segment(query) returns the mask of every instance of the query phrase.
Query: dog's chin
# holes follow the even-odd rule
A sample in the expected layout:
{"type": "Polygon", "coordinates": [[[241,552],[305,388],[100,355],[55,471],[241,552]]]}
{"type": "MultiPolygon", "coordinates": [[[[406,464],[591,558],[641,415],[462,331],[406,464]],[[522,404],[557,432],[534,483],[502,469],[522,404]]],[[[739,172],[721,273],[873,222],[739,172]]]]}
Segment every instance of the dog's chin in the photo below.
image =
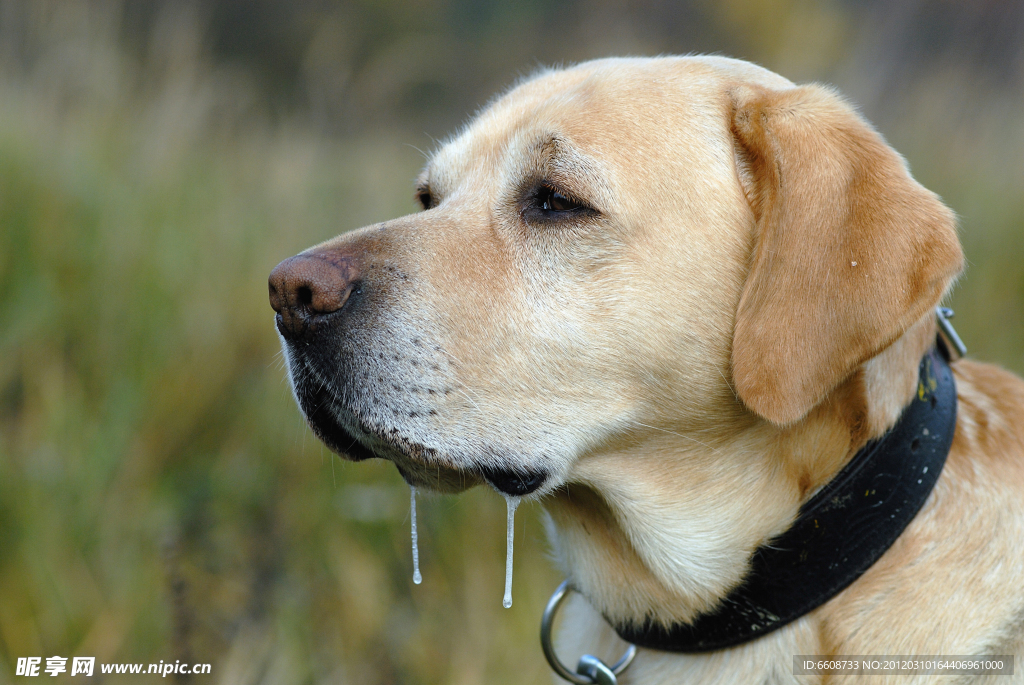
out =
{"type": "Polygon", "coordinates": [[[396,430],[387,430],[387,436],[366,426],[357,416],[341,407],[336,398],[325,388],[313,383],[306,383],[295,386],[295,394],[302,412],[315,435],[333,452],[346,459],[356,461],[377,458],[392,461],[408,485],[448,494],[455,494],[486,481],[474,471],[456,468],[437,462],[435,451],[403,438],[396,430]]]}

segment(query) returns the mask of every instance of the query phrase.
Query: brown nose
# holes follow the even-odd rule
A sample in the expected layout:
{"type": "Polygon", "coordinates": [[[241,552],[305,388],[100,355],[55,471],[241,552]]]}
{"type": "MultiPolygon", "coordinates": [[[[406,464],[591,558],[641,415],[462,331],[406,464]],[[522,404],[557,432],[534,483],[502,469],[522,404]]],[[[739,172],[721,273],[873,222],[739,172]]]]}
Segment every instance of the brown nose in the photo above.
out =
{"type": "Polygon", "coordinates": [[[287,338],[293,339],[314,331],[317,317],[339,311],[348,300],[359,277],[359,269],[351,257],[334,253],[312,253],[293,256],[275,266],[269,277],[269,294],[271,306],[278,313],[277,324],[280,331],[287,338]]]}

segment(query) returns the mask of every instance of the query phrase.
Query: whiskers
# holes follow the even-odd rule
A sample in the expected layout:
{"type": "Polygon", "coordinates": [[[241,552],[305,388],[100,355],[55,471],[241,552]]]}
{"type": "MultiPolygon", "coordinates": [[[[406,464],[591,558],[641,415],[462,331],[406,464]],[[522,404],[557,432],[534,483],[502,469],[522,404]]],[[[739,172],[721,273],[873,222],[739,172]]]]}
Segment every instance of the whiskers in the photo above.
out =
{"type": "Polygon", "coordinates": [[[268,363],[268,367],[272,367],[278,370],[287,370],[288,362],[284,348],[280,348],[268,363]]]}

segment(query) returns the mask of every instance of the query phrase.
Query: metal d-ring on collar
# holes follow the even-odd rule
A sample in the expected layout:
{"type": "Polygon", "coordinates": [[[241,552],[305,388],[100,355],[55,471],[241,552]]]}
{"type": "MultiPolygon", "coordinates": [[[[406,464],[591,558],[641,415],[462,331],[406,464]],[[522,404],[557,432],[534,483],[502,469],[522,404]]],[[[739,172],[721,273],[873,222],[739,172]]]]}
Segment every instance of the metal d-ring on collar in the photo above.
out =
{"type": "Polygon", "coordinates": [[[626,652],[615,664],[610,667],[596,657],[586,654],[580,658],[575,673],[568,670],[559,659],[554,650],[552,643],[552,628],[555,614],[571,589],[568,579],[561,583],[549,600],[543,613],[541,625],[541,645],[545,656],[550,666],[561,678],[578,685],[617,685],[617,676],[624,672],[632,662],[637,652],[637,647],[631,644],[626,652]]]}

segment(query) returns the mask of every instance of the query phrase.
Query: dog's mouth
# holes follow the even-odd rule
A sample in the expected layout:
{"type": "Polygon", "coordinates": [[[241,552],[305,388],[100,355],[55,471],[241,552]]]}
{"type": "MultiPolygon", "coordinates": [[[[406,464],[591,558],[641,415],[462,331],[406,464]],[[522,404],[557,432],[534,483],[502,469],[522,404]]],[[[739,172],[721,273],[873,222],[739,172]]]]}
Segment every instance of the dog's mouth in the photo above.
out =
{"type": "Polygon", "coordinates": [[[293,384],[297,401],[314,434],[332,451],[352,461],[380,458],[391,460],[409,485],[446,493],[457,493],[486,482],[504,495],[521,497],[537,491],[549,480],[547,471],[504,468],[493,465],[482,465],[466,468],[447,463],[437,449],[423,445],[404,436],[396,427],[372,425],[347,406],[332,390],[329,383],[321,382],[316,373],[303,360],[293,359],[292,363],[299,365],[302,372],[293,374],[293,384]]]}
{"type": "Polygon", "coordinates": [[[369,435],[367,431],[347,429],[340,421],[335,398],[325,385],[318,384],[312,380],[296,381],[294,387],[297,401],[314,434],[332,451],[353,461],[361,461],[372,458],[384,456],[360,441],[359,436],[365,437],[369,435]]]}
{"type": "Polygon", "coordinates": [[[392,461],[408,485],[445,493],[458,493],[483,482],[482,477],[473,471],[455,467],[445,463],[438,456],[437,451],[407,438],[396,428],[385,426],[372,426],[344,404],[326,383],[319,383],[314,375],[306,374],[306,378],[294,382],[295,395],[302,412],[315,435],[333,452],[351,461],[363,461],[374,457],[392,461]]]}

